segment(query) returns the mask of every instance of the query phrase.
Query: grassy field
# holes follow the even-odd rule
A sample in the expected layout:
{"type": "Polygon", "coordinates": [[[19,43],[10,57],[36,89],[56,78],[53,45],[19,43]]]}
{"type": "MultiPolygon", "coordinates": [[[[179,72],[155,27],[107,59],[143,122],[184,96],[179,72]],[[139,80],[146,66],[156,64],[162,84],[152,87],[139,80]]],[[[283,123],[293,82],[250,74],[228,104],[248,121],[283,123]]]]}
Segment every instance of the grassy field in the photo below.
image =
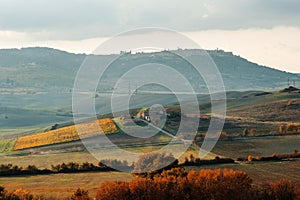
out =
{"type": "Polygon", "coordinates": [[[90,173],[68,174],[39,175],[33,176],[4,177],[0,177],[0,185],[3,185],[8,191],[12,191],[21,188],[29,191],[33,194],[49,198],[58,199],[64,199],[70,197],[77,188],[81,188],[89,191],[90,197],[94,197],[101,183],[108,181],[128,181],[133,178],[130,173],[120,172],[101,172],[99,173],[90,173]]]}
{"type": "MultiPolygon", "coordinates": [[[[133,177],[130,173],[120,172],[98,172],[96,173],[83,173],[43,175],[31,176],[4,177],[0,177],[0,185],[2,185],[10,191],[20,188],[28,190],[34,194],[46,197],[61,198],[69,197],[73,193],[76,188],[81,188],[89,191],[90,197],[94,197],[100,184],[106,181],[130,181],[133,177]]],[[[247,172],[250,177],[254,180],[254,184],[263,184],[267,182],[284,178],[290,179],[300,186],[300,176],[299,172],[300,168],[300,159],[290,161],[274,162],[261,162],[253,163],[212,165],[199,167],[186,167],[187,170],[193,170],[198,171],[202,169],[216,169],[220,168],[225,169],[241,170],[247,172]]]]}
{"type": "MultiPolygon", "coordinates": [[[[268,156],[274,154],[291,153],[296,149],[300,150],[300,135],[293,135],[289,136],[285,136],[261,137],[244,139],[230,140],[222,140],[217,143],[211,154],[208,155],[208,158],[213,158],[217,155],[231,158],[246,157],[249,155],[258,156],[268,156]]],[[[14,154],[2,154],[0,162],[4,164],[10,163],[25,167],[30,164],[33,164],[40,168],[49,168],[52,164],[56,164],[64,162],[91,162],[96,164],[99,162],[88,152],[83,150],[84,147],[80,141],[76,142],[68,143],[51,146],[37,148],[24,151],[18,151],[14,154]]],[[[158,145],[154,145],[163,138],[157,136],[158,137],[145,140],[151,143],[145,144],[143,139],[131,141],[135,144],[139,144],[141,145],[123,147],[124,150],[131,152],[148,152],[158,150],[164,146],[164,144],[158,145]]],[[[117,133],[118,134],[109,135],[109,139],[117,145],[120,145],[130,139],[125,134],[117,133]]],[[[181,158],[182,159],[192,153],[196,158],[200,151],[192,146],[181,158]]],[[[102,150],[108,152],[112,150],[108,148],[102,150]]],[[[176,153],[176,144],[174,144],[174,153],[176,153]]],[[[109,157],[104,157],[100,159],[109,159],[109,157]]],[[[96,140],[91,138],[91,143],[96,140]]],[[[162,139],[168,142],[167,138],[162,139]]]]}
{"type": "MultiPolygon", "coordinates": [[[[300,93],[276,92],[263,94],[262,92],[254,91],[246,92],[228,92],[227,107],[228,125],[231,127],[225,126],[226,132],[230,134],[241,134],[245,127],[255,128],[258,134],[263,133],[274,133],[278,131],[279,124],[275,123],[286,122],[299,122],[300,93]],[[277,122],[266,124],[270,130],[269,130],[262,124],[254,124],[259,121],[277,122]]],[[[0,136],[8,136],[12,134],[44,129],[55,124],[60,124],[72,120],[70,104],[70,93],[43,93],[39,94],[5,94],[0,95],[0,136]],[[66,98],[68,103],[63,103],[66,98]],[[5,118],[6,114],[8,118],[5,118]]],[[[179,113],[179,108],[175,98],[171,95],[146,95],[136,95],[134,101],[131,106],[135,108],[149,107],[154,104],[159,104],[166,105],[168,112],[174,111],[179,113]]],[[[96,99],[96,107],[102,114],[111,112],[107,108],[111,104],[107,95],[102,95],[96,99]]],[[[210,114],[210,99],[208,95],[198,95],[199,106],[202,114],[210,114]]],[[[200,125],[205,128],[208,125],[204,123],[200,125]]],[[[167,126],[171,130],[177,127],[167,126]]]]}
{"type": "MultiPolygon", "coordinates": [[[[254,92],[229,92],[227,99],[227,112],[226,119],[223,130],[227,136],[234,137],[238,137],[243,135],[246,129],[251,136],[258,135],[270,135],[279,134],[279,127],[283,124],[296,124],[300,122],[299,116],[300,116],[300,92],[273,92],[273,93],[253,91],[254,92]]],[[[210,121],[210,107],[209,98],[199,96],[198,100],[199,102],[199,107],[201,111],[201,115],[197,114],[193,114],[193,112],[183,113],[185,115],[191,118],[195,117],[200,118],[199,127],[198,131],[202,136],[206,134],[210,121]]],[[[166,105],[166,109],[170,115],[164,128],[169,131],[172,132],[177,130],[180,123],[180,106],[177,104],[166,105]]],[[[183,125],[185,126],[189,126],[189,122],[183,125]]]]}
{"type": "MultiPolygon", "coordinates": [[[[11,163],[18,166],[22,167],[26,167],[29,165],[34,165],[40,168],[51,168],[51,165],[56,165],[62,163],[74,162],[81,163],[86,162],[93,163],[97,165],[100,161],[98,160],[113,159],[113,157],[109,155],[114,153],[114,149],[104,149],[98,152],[101,156],[101,158],[97,159],[90,153],[86,151],[72,152],[67,152],[63,153],[54,151],[44,151],[40,154],[22,155],[1,155],[0,164],[7,164],[11,163]]],[[[199,157],[199,153],[198,149],[193,146],[187,149],[187,151],[182,154],[175,143],[171,147],[172,151],[171,152],[174,156],[178,156],[180,163],[184,161],[185,157],[189,157],[191,153],[195,157],[199,157]]],[[[157,146],[145,145],[147,146],[133,147],[123,148],[124,151],[142,153],[157,151],[166,145],[155,145],[157,146]]],[[[132,158],[124,155],[121,158],[125,160],[132,160],[132,158]]],[[[214,158],[216,155],[212,153],[207,155],[207,158],[214,158]]],[[[120,156],[116,157],[120,158],[120,156]]]]}
{"type": "Polygon", "coordinates": [[[226,169],[241,170],[246,172],[253,179],[255,184],[263,184],[269,181],[272,181],[280,179],[289,179],[296,183],[296,184],[300,186],[300,159],[295,159],[290,161],[270,162],[260,162],[250,163],[228,164],[216,165],[197,167],[185,167],[189,170],[195,170],[197,171],[203,169],[226,169]]]}
{"type": "Polygon", "coordinates": [[[0,153],[6,152],[10,152],[13,148],[16,140],[14,139],[1,139],[0,142],[0,153]]]}
{"type": "MultiPolygon", "coordinates": [[[[115,133],[106,135],[96,133],[93,122],[82,125],[88,127],[88,131],[84,133],[87,138],[81,141],[76,133],[74,126],[68,126],[54,130],[28,136],[22,136],[16,141],[12,138],[1,139],[0,146],[0,164],[6,164],[10,163],[23,167],[34,165],[40,168],[51,168],[51,165],[72,162],[82,163],[87,162],[98,164],[99,158],[95,158],[88,152],[83,144],[93,146],[97,145],[101,147],[103,137],[107,137],[114,144],[126,151],[136,153],[156,151],[162,149],[172,138],[161,133],[149,138],[139,138],[128,135],[118,129],[122,128],[135,129],[129,125],[124,124],[118,119],[114,119],[114,123],[111,119],[107,122],[110,128],[103,133],[115,133]],[[11,151],[13,146],[18,149],[33,147],[25,150],[11,151]]],[[[278,128],[281,122],[299,122],[299,93],[276,93],[261,95],[256,92],[251,93],[229,94],[228,105],[228,115],[224,129],[229,135],[237,135],[242,133],[244,128],[253,128],[257,130],[258,135],[278,133],[278,128]]],[[[100,183],[109,180],[129,180],[133,178],[130,173],[109,172],[99,173],[65,174],[30,176],[0,177],[0,185],[4,185],[9,190],[20,188],[27,189],[35,194],[50,197],[68,197],[78,187],[89,190],[92,198],[100,183]],[[52,185],[58,185],[55,189],[52,185]]],[[[212,152],[206,157],[211,159],[218,156],[234,158],[251,156],[268,156],[274,154],[292,153],[296,149],[300,150],[300,135],[288,135],[284,136],[250,137],[243,137],[218,141],[212,152]]],[[[271,162],[239,163],[186,168],[197,170],[208,168],[229,168],[247,172],[254,181],[260,184],[270,180],[282,178],[288,178],[300,185],[300,160],[296,159],[291,161],[271,162]]],[[[199,150],[192,145],[179,159],[181,162],[192,153],[195,157],[199,157],[199,150]]],[[[114,152],[113,148],[106,147],[98,151],[103,151],[101,159],[114,159],[108,154],[114,152]]],[[[172,115],[174,119],[167,124],[170,131],[176,130],[178,123],[171,123],[177,120],[177,115],[172,115]]],[[[200,106],[208,115],[210,110],[207,102],[207,97],[203,96],[203,102],[200,106]]],[[[205,133],[205,129],[210,121],[203,118],[200,122],[201,133],[205,133]]],[[[182,153],[178,149],[178,144],[172,144],[172,152],[176,157],[182,153]]],[[[176,113],[179,107],[173,104],[167,107],[169,112],[176,113]]],[[[52,122],[47,124],[47,129],[52,126],[52,122]]],[[[40,124],[40,131],[46,130],[40,124]]],[[[16,132],[22,129],[15,127],[16,132]]],[[[152,103],[152,99],[144,104],[152,103]]],[[[123,159],[129,159],[124,154],[123,159]]],[[[0,135],[9,133],[0,132],[0,135]]],[[[7,132],[13,130],[8,128],[7,132]]],[[[144,134],[148,134],[146,130],[144,134]]]]}
{"type": "Polygon", "coordinates": [[[67,163],[70,162],[75,162],[79,163],[88,162],[96,164],[98,164],[98,162],[90,153],[86,152],[82,152],[62,153],[56,153],[52,153],[39,155],[28,155],[20,156],[2,155],[1,158],[1,164],[7,164],[11,163],[18,166],[25,167],[29,165],[34,165],[38,167],[39,168],[51,168],[51,165],[54,165],[59,164],[63,162],[67,163]]]}
{"type": "MultiPolygon", "coordinates": [[[[62,174],[30,176],[0,177],[0,185],[3,185],[10,191],[20,188],[26,189],[37,195],[41,195],[47,197],[59,198],[71,196],[75,189],[79,187],[83,189],[89,190],[90,196],[94,196],[100,183],[107,181],[127,181],[133,178],[130,173],[116,172],[100,172],[96,173],[62,174]]],[[[259,138],[251,138],[240,140],[226,141],[219,141],[210,157],[217,155],[239,157],[243,155],[247,156],[248,154],[257,155],[269,155],[273,153],[289,153],[299,145],[300,136],[296,135],[292,136],[271,137],[259,138]]],[[[230,169],[246,171],[256,184],[262,184],[268,181],[286,178],[290,179],[300,185],[300,158],[288,161],[272,162],[256,162],[252,163],[242,162],[234,164],[229,164],[213,165],[197,167],[185,167],[189,170],[193,170],[225,168],[230,169]]],[[[40,168],[48,168],[53,164],[72,162],[76,162],[81,163],[86,161],[97,164],[99,161],[87,152],[80,152],[58,153],[53,152],[48,154],[19,156],[6,155],[1,157],[1,164],[12,163],[24,167],[30,164],[35,165],[40,168]]],[[[125,148],[125,150],[143,152],[152,151],[162,147],[160,146],[145,146],[143,147],[125,148]]],[[[192,147],[180,158],[182,159],[192,153],[196,157],[199,152],[192,147]]],[[[120,136],[114,136],[120,139],[120,136]]],[[[102,159],[108,159],[104,157],[102,159]]]]}
{"type": "Polygon", "coordinates": [[[231,158],[235,159],[239,157],[247,157],[248,155],[261,156],[266,156],[274,154],[278,154],[291,153],[296,149],[300,150],[300,135],[289,135],[285,136],[275,136],[259,137],[245,138],[229,140],[225,140],[219,141],[213,149],[213,153],[227,157],[231,157],[231,158]]]}
{"type": "MultiPolygon", "coordinates": [[[[60,124],[74,120],[71,112],[72,110],[72,93],[68,90],[66,91],[49,92],[25,93],[27,92],[17,93],[12,92],[10,93],[0,93],[0,136],[8,136],[12,134],[21,133],[27,131],[33,131],[56,124],[60,124]]],[[[164,105],[177,101],[174,95],[156,94],[144,94],[142,95],[135,95],[135,99],[130,105],[131,108],[135,108],[148,107],[156,103],[164,105]]],[[[110,104],[110,94],[99,94],[95,101],[95,107],[100,115],[111,113],[110,104]]]]}
{"type": "Polygon", "coordinates": [[[9,136],[13,134],[17,134],[28,131],[32,131],[49,125],[63,122],[72,120],[72,115],[62,115],[59,113],[66,112],[70,109],[71,101],[71,93],[44,93],[28,94],[24,93],[18,94],[11,93],[7,94],[0,93],[0,136],[9,136]]]}

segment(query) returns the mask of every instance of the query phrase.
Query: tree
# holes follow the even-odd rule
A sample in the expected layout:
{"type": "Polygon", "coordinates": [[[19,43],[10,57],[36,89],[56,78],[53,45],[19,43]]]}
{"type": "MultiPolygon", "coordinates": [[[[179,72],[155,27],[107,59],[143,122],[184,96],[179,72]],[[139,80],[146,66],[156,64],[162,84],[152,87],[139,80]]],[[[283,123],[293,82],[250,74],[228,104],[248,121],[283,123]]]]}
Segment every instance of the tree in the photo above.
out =
{"type": "Polygon", "coordinates": [[[225,140],[227,137],[227,132],[223,131],[222,131],[220,135],[220,139],[223,140],[225,140]]]}
{"type": "Polygon", "coordinates": [[[282,124],[279,126],[279,133],[284,134],[286,133],[286,125],[282,124]]]}
{"type": "Polygon", "coordinates": [[[249,132],[247,128],[246,127],[243,131],[243,137],[247,137],[249,134],[249,132]]]}
{"type": "Polygon", "coordinates": [[[286,128],[286,131],[290,133],[297,133],[298,131],[298,127],[294,124],[288,124],[286,128]]]}
{"type": "Polygon", "coordinates": [[[27,165],[29,166],[25,169],[29,172],[32,173],[36,173],[40,171],[35,165],[27,165]]]}
{"type": "Polygon", "coordinates": [[[2,186],[0,186],[0,198],[1,200],[4,199],[6,192],[4,187],[2,186]]]}
{"type": "Polygon", "coordinates": [[[164,169],[162,168],[170,167],[170,165],[176,165],[179,163],[178,162],[174,157],[172,154],[166,155],[167,154],[153,153],[148,153],[141,155],[138,160],[134,163],[134,168],[133,172],[136,173],[154,172],[164,169]]]}
{"type": "Polygon", "coordinates": [[[80,189],[81,188],[78,188],[71,197],[71,200],[89,200],[88,191],[80,189]]]}
{"type": "Polygon", "coordinates": [[[194,163],[195,159],[194,155],[192,154],[190,154],[189,159],[190,157],[190,162],[194,163]]]}
{"type": "Polygon", "coordinates": [[[250,135],[252,136],[256,136],[257,131],[255,130],[257,129],[251,128],[250,131],[250,135]]]}

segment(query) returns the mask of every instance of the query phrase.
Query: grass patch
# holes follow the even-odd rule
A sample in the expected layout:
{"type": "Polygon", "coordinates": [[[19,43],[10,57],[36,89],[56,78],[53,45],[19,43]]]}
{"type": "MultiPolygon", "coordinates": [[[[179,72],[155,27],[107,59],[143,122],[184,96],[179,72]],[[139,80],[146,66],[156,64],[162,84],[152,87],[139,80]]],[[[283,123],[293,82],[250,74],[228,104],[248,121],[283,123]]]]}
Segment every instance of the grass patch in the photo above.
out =
{"type": "Polygon", "coordinates": [[[63,178],[58,178],[59,181],[65,181],[63,182],[68,181],[72,181],[75,179],[71,177],[61,177],[63,178]]]}
{"type": "Polygon", "coordinates": [[[94,197],[100,185],[100,184],[106,181],[130,181],[133,177],[130,173],[118,172],[96,172],[94,173],[63,174],[43,175],[30,176],[22,177],[24,176],[12,177],[0,177],[0,185],[3,185],[8,191],[12,191],[21,188],[27,190],[36,195],[40,195],[48,199],[68,199],[74,192],[78,188],[82,188],[89,191],[89,196],[94,197]]]}
{"type": "Polygon", "coordinates": [[[0,142],[0,153],[4,153],[12,151],[13,148],[16,141],[15,139],[1,139],[0,142]]]}
{"type": "Polygon", "coordinates": [[[228,157],[235,159],[239,157],[247,157],[248,155],[259,156],[266,156],[274,154],[279,154],[290,153],[294,151],[295,149],[299,149],[300,139],[300,135],[291,135],[287,136],[273,136],[253,138],[245,139],[241,139],[218,141],[216,145],[213,150],[213,153],[228,157]]]}

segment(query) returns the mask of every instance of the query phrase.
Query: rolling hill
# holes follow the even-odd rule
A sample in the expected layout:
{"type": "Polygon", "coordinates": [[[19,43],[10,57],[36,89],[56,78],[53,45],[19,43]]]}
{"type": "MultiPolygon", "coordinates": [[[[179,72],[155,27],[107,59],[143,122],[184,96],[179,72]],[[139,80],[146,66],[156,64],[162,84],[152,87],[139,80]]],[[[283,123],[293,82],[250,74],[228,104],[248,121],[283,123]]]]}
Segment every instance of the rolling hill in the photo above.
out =
{"type": "MultiPolygon", "coordinates": [[[[298,126],[300,125],[299,117],[300,113],[300,90],[291,87],[277,92],[259,92],[255,91],[241,92],[232,92],[228,93],[229,98],[228,103],[227,115],[223,131],[226,132],[227,136],[240,137],[244,134],[245,130],[255,130],[255,136],[266,135],[273,135],[279,134],[279,127],[282,125],[294,124],[298,126]]],[[[82,145],[76,132],[73,122],[57,124],[51,127],[45,127],[36,132],[28,132],[25,136],[19,135],[7,137],[7,138],[0,147],[4,149],[9,145],[16,140],[16,144],[13,147],[14,150],[43,146],[47,146],[41,149],[54,149],[58,150],[78,148],[83,149],[82,145]],[[46,147],[53,144],[55,147],[46,147]]],[[[106,115],[110,118],[105,118],[98,120],[105,134],[106,133],[119,133],[109,136],[111,139],[121,146],[125,144],[138,145],[153,145],[168,141],[166,138],[159,134],[155,137],[145,140],[132,138],[123,133],[121,129],[117,130],[115,122],[119,126],[128,126],[127,129],[132,126],[123,124],[121,119],[116,118],[112,121],[112,115],[106,115]]],[[[177,131],[180,122],[177,116],[180,115],[180,108],[177,103],[166,105],[166,109],[169,115],[167,122],[164,129],[170,132],[177,131]]],[[[200,108],[203,107],[199,125],[199,133],[198,137],[202,137],[206,132],[209,125],[210,112],[208,102],[200,103],[200,108]]],[[[95,126],[95,122],[86,120],[86,122],[82,122],[81,126],[88,128],[83,136],[92,144],[101,140],[96,140],[95,136],[100,137],[95,126]]],[[[203,101],[208,97],[205,95],[199,95],[199,102],[203,101]]],[[[194,114],[184,113],[189,118],[194,118],[194,114]]],[[[137,113],[140,109],[134,109],[133,113],[137,113]]],[[[188,122],[184,126],[188,126],[188,122]]]]}
{"type": "MultiPolygon", "coordinates": [[[[35,48],[7,49],[0,50],[0,136],[27,131],[34,130],[47,126],[72,120],[72,92],[73,84],[77,71],[87,55],[83,54],[75,54],[50,48],[34,47],[35,48]]],[[[281,71],[253,63],[239,56],[221,50],[207,51],[207,52],[218,67],[224,81],[227,92],[228,98],[236,97],[249,90],[256,91],[272,91],[286,87],[288,79],[295,82],[297,86],[300,82],[300,78],[299,74],[294,74],[281,71]],[[241,91],[239,92],[228,92],[230,91],[241,91]]],[[[188,78],[197,92],[202,93],[207,93],[207,89],[203,80],[195,75],[194,71],[190,64],[185,61],[173,55],[178,51],[184,53],[186,57],[192,57],[198,55],[200,50],[176,50],[176,51],[132,54],[128,53],[122,54],[119,59],[112,63],[109,70],[104,75],[104,84],[97,88],[96,109],[105,113],[110,113],[109,107],[110,103],[109,99],[106,94],[112,91],[114,85],[121,75],[137,65],[145,63],[161,63],[172,67],[188,78]]],[[[148,96],[136,96],[133,107],[146,107],[154,103],[158,100],[163,105],[174,102],[174,98],[161,95],[153,96],[148,94],[148,96]]],[[[209,96],[207,95],[200,95],[199,100],[202,104],[203,109],[207,107],[205,103],[209,96]]],[[[95,57],[100,61],[109,59],[114,55],[99,55],[95,57]]],[[[160,89],[151,86],[143,89],[154,92],[160,89]]],[[[134,87],[135,79],[127,81],[134,87]]]]}
{"type": "Polygon", "coordinates": [[[85,138],[94,136],[100,134],[110,134],[118,132],[117,127],[111,119],[107,118],[108,119],[99,119],[101,120],[80,124],[76,129],[75,125],[67,126],[62,128],[54,129],[49,131],[31,135],[26,136],[18,138],[14,146],[14,150],[18,150],[23,149],[39,146],[51,145],[52,144],[62,143],[79,140],[81,138],[85,138]],[[81,129],[80,134],[76,130],[81,129]]]}
{"type": "MultiPolygon", "coordinates": [[[[17,91],[42,91],[46,92],[53,91],[68,92],[73,86],[73,82],[77,71],[87,55],[81,54],[74,54],[54,49],[37,47],[35,48],[9,49],[0,50],[0,67],[1,71],[0,78],[0,85],[2,90],[17,91]]],[[[300,82],[299,75],[285,72],[256,64],[245,59],[230,52],[225,52],[221,50],[206,51],[216,64],[224,80],[225,86],[227,91],[234,90],[269,89],[281,88],[287,84],[288,77],[292,81],[300,82]]],[[[199,54],[199,50],[177,50],[170,53],[166,52],[145,53],[133,54],[128,53],[123,55],[116,61],[111,64],[111,69],[108,74],[111,79],[116,78],[124,72],[139,64],[148,63],[160,63],[168,65],[178,70],[183,74],[188,76],[192,76],[190,80],[201,85],[201,81],[193,79],[193,72],[188,63],[178,59],[174,54],[178,51],[182,51],[186,57],[192,57],[199,54]]],[[[110,58],[113,55],[98,55],[99,61],[110,58]]]]}

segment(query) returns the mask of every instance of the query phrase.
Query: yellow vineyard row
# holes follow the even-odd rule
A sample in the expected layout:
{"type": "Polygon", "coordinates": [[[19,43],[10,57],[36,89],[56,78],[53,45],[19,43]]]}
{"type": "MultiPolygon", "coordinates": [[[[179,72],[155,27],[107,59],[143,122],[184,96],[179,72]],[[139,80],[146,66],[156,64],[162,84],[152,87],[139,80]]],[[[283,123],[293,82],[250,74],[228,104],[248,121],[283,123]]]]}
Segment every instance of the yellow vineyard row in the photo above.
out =
{"type": "Polygon", "coordinates": [[[118,131],[116,125],[111,119],[107,118],[108,119],[101,119],[96,121],[80,124],[75,127],[75,125],[61,128],[45,132],[27,136],[25,136],[18,138],[14,146],[13,150],[19,150],[34,147],[47,145],[60,143],[72,141],[77,140],[83,138],[94,136],[100,134],[109,134],[114,133],[118,131]]]}

